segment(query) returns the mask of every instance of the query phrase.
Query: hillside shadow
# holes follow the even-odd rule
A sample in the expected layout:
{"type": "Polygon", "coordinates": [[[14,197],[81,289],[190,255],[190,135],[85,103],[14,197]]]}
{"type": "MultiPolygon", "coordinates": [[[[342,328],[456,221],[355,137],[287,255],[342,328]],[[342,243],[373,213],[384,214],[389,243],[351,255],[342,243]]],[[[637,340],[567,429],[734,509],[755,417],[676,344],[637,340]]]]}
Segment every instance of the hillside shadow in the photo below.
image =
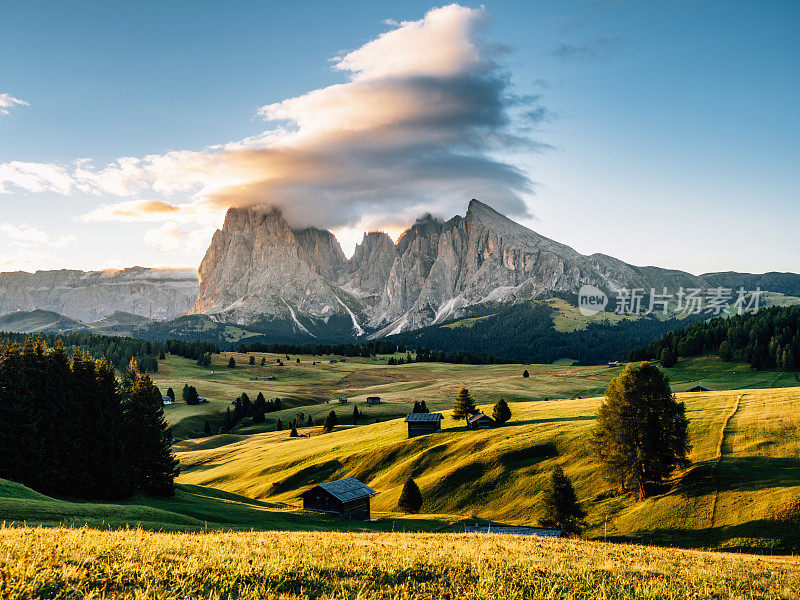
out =
{"type": "Polygon", "coordinates": [[[521,420],[519,421],[515,420],[508,423],[509,426],[518,425],[543,424],[548,423],[571,422],[587,421],[596,420],[596,416],[590,415],[580,415],[582,416],[568,417],[556,417],[540,419],[521,420]]]}
{"type": "Polygon", "coordinates": [[[723,458],[715,471],[716,462],[712,460],[695,463],[692,467],[675,485],[671,492],[687,497],[694,497],[713,492],[719,485],[720,491],[729,492],[759,491],[777,487],[800,485],[800,458],[781,458],[761,456],[723,458]]]}
{"type": "Polygon", "coordinates": [[[626,543],[632,542],[662,546],[670,546],[688,548],[699,548],[756,553],[762,552],[771,553],[793,553],[800,550],[800,532],[796,526],[789,526],[785,523],[768,519],[758,519],[730,526],[720,526],[703,529],[671,528],[641,531],[628,536],[608,536],[607,541],[626,543]]]}
{"type": "Polygon", "coordinates": [[[279,494],[288,491],[294,490],[300,487],[322,483],[329,480],[331,476],[343,466],[339,460],[331,460],[324,463],[307,467],[299,470],[291,475],[280,481],[273,483],[270,489],[270,494],[279,494]]]}

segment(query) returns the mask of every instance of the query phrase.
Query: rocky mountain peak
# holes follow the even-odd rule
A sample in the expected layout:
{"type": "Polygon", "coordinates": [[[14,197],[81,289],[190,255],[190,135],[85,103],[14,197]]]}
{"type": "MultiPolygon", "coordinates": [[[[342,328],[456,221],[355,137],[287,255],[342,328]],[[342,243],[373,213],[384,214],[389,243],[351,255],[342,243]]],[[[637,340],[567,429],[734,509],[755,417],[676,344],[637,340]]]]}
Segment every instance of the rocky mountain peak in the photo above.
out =
{"type": "Polygon", "coordinates": [[[363,298],[373,297],[370,302],[374,303],[383,291],[393,264],[397,256],[397,248],[389,236],[383,232],[367,232],[357,246],[349,264],[349,275],[344,283],[345,288],[363,298]]]}

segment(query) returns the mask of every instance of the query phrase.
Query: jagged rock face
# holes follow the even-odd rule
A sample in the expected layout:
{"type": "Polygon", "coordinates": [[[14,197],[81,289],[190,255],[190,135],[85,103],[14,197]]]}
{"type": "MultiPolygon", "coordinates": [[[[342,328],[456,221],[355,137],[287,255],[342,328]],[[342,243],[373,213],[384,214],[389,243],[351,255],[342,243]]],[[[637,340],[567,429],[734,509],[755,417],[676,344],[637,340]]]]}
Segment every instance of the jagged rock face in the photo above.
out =
{"type": "Polygon", "coordinates": [[[154,319],[168,319],[187,312],[193,305],[198,293],[197,275],[193,271],[181,270],[163,270],[134,267],[130,269],[86,272],[75,270],[39,271],[35,273],[18,272],[0,273],[0,315],[21,311],[45,310],[63,314],[83,322],[97,321],[117,311],[121,311],[154,319]]]}
{"type": "Polygon", "coordinates": [[[317,273],[327,280],[336,282],[347,268],[348,262],[335,236],[328,231],[312,227],[292,231],[299,246],[299,256],[317,273]]]}
{"type": "Polygon", "coordinates": [[[399,237],[397,244],[398,256],[392,266],[385,284],[380,302],[370,322],[374,327],[399,318],[414,305],[437,257],[440,237],[444,226],[443,222],[427,214],[399,237]]]}
{"type": "Polygon", "coordinates": [[[336,314],[349,313],[351,309],[345,303],[346,295],[317,271],[335,272],[335,265],[324,266],[319,264],[325,252],[330,252],[326,236],[304,230],[300,234],[304,246],[277,210],[244,208],[228,210],[223,228],[217,231],[199,269],[200,288],[198,297],[192,312],[214,314],[241,323],[253,322],[263,318],[281,318],[294,321],[299,329],[306,331],[298,316],[305,316],[314,319],[327,319],[336,314]]]}
{"type": "Polygon", "coordinates": [[[554,292],[576,292],[586,283],[610,290],[671,284],[704,287],[703,280],[690,274],[651,267],[635,267],[604,255],[583,256],[569,247],[542,236],[511,220],[473,199],[464,217],[457,216],[444,223],[429,216],[420,219],[394,243],[385,233],[367,233],[348,262],[334,237],[328,232],[313,228],[293,231],[276,210],[230,209],[223,229],[217,232],[200,268],[200,294],[193,310],[247,323],[262,318],[291,318],[305,331],[298,318],[327,320],[334,315],[350,316],[355,334],[363,334],[361,319],[366,319],[374,337],[420,327],[463,315],[469,308],[488,302],[512,303],[548,296],[554,292]]]}
{"type": "Polygon", "coordinates": [[[361,243],[357,245],[349,264],[349,272],[344,282],[344,288],[351,291],[358,296],[374,304],[383,292],[393,265],[398,255],[397,249],[389,236],[382,232],[365,233],[361,243]]]}

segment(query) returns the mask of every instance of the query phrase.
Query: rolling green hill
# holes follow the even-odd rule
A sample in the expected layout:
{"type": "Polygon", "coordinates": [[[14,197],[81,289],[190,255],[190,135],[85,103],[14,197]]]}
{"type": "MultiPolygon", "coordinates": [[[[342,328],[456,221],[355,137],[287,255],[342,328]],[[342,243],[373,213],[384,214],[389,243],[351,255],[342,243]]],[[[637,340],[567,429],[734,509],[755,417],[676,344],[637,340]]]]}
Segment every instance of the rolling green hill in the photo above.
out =
{"type": "Polygon", "coordinates": [[[573,480],[579,497],[589,512],[587,537],[698,547],[783,549],[800,548],[800,538],[776,518],[800,496],[800,389],[745,390],[679,394],[686,403],[690,424],[692,466],[675,477],[659,495],[641,503],[615,493],[602,478],[586,442],[600,400],[588,399],[512,403],[513,421],[501,429],[475,432],[448,418],[443,433],[407,440],[403,421],[397,420],[321,434],[318,428],[299,430],[311,437],[291,438],[284,431],[221,439],[218,445],[212,438],[197,446],[185,445],[179,455],[183,469],[180,482],[210,486],[257,499],[296,504],[298,494],[312,484],[348,476],[357,477],[381,493],[372,501],[376,511],[394,511],[404,478],[414,476],[426,500],[424,512],[456,514],[519,524],[535,523],[541,511],[541,494],[550,471],[560,465],[573,480]]]}

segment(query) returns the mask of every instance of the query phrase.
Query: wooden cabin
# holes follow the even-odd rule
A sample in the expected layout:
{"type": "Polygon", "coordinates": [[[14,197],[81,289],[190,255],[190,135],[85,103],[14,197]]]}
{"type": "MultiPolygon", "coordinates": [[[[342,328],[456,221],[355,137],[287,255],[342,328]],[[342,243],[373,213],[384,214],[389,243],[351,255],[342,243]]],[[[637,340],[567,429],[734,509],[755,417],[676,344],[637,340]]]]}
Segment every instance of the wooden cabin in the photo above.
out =
{"type": "Polygon", "coordinates": [[[343,479],[318,485],[301,494],[304,510],[335,514],[344,518],[366,521],[370,519],[370,498],[377,492],[353,477],[343,479]]]}
{"type": "Polygon", "coordinates": [[[472,430],[490,429],[496,427],[497,425],[496,421],[490,417],[481,412],[471,416],[467,420],[467,427],[472,430]]]}
{"type": "Polygon", "coordinates": [[[340,397],[338,400],[340,404],[347,404],[348,402],[348,398],[344,397],[340,397]]]}
{"type": "Polygon", "coordinates": [[[697,385],[685,390],[688,392],[704,392],[713,391],[711,388],[701,385],[697,385]]]}
{"type": "Polygon", "coordinates": [[[380,404],[381,402],[381,397],[377,396],[371,396],[366,398],[366,403],[369,405],[373,405],[380,404]]]}
{"type": "Polygon", "coordinates": [[[441,413],[411,413],[406,416],[405,421],[408,425],[408,437],[410,438],[437,432],[441,430],[441,422],[444,418],[441,413]]]}

